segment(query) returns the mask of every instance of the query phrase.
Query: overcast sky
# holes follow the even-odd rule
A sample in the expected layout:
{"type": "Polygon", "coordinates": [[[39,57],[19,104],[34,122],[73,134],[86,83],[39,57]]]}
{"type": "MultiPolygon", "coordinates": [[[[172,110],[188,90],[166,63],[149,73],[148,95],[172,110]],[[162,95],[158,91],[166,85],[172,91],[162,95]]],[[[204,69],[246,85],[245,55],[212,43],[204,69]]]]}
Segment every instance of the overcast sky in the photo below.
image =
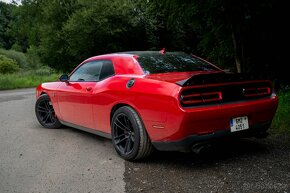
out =
{"type": "MultiPolygon", "coordinates": [[[[0,1],[8,3],[11,3],[13,1],[11,0],[0,0],[0,1]]],[[[16,0],[16,2],[20,2],[22,0],[16,0]]]]}

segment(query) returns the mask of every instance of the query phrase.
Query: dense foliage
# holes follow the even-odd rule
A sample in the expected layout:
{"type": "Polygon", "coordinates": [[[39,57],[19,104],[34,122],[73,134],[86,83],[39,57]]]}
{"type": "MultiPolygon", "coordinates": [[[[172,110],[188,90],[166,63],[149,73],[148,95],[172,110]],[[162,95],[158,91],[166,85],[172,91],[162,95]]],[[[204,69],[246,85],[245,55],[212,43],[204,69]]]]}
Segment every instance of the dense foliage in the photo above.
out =
{"type": "Polygon", "coordinates": [[[279,103],[277,111],[272,124],[272,129],[273,133],[284,133],[289,135],[290,133],[290,121],[289,117],[290,111],[290,88],[285,88],[278,93],[279,99],[279,103]]]}
{"type": "Polygon", "coordinates": [[[12,50],[10,50],[0,49],[0,55],[3,55],[17,62],[17,65],[19,65],[19,67],[24,68],[24,69],[28,67],[30,64],[29,65],[28,60],[24,53],[18,51],[12,50]]]}
{"type": "Polygon", "coordinates": [[[288,46],[289,34],[286,28],[287,10],[286,2],[271,0],[258,1],[246,0],[187,0],[183,1],[173,0],[148,0],[144,1],[130,0],[53,0],[49,1],[43,0],[23,0],[21,5],[6,4],[0,1],[0,47],[26,52],[30,51],[34,55],[40,56],[41,62],[59,70],[68,71],[87,57],[104,53],[132,50],[158,50],[164,47],[170,50],[183,51],[202,56],[217,64],[238,72],[259,72],[283,81],[288,81],[283,65],[288,63],[286,50],[283,46],[288,46]]]}
{"type": "Polygon", "coordinates": [[[0,55],[0,73],[4,74],[9,73],[11,73],[19,71],[19,66],[18,66],[16,61],[12,59],[8,58],[5,56],[4,55],[0,55]]]}

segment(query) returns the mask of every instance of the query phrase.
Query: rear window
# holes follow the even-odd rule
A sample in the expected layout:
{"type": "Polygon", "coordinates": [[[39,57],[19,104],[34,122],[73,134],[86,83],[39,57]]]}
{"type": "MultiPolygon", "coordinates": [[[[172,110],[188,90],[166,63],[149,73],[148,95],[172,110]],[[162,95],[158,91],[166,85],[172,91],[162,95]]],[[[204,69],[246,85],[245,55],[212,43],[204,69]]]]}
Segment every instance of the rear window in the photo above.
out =
{"type": "Polygon", "coordinates": [[[150,52],[148,53],[143,53],[138,55],[138,61],[140,65],[146,74],[164,73],[171,72],[178,72],[199,71],[213,71],[218,70],[217,68],[203,60],[181,52],[168,52],[164,54],[163,54],[156,52],[150,52]]]}

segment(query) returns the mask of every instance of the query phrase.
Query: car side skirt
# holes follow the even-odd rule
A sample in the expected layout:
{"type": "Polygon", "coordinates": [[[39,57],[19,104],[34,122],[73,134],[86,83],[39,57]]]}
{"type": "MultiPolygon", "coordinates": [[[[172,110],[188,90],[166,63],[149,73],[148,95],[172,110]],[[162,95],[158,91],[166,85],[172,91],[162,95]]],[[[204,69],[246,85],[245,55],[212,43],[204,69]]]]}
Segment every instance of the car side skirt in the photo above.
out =
{"type": "Polygon", "coordinates": [[[60,122],[64,125],[74,128],[87,132],[103,137],[109,139],[111,139],[111,134],[102,132],[97,130],[81,126],[73,124],[68,122],[62,121],[60,119],[60,122]]]}

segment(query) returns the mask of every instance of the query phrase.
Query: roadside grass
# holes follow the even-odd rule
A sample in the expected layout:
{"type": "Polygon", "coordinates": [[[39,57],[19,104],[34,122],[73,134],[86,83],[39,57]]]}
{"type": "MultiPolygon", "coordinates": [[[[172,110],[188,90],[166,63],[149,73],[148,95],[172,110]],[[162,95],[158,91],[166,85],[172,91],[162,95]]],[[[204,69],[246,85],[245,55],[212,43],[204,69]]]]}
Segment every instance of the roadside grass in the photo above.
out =
{"type": "Polygon", "coordinates": [[[277,111],[272,123],[272,128],[271,126],[270,132],[275,135],[285,135],[290,136],[290,91],[289,89],[287,90],[281,90],[278,94],[279,99],[279,103],[277,111]]]}
{"type": "MultiPolygon", "coordinates": [[[[5,71],[0,71],[0,90],[14,89],[21,88],[28,88],[35,87],[43,82],[49,82],[58,80],[59,74],[53,69],[48,66],[42,64],[38,56],[37,49],[30,47],[27,51],[27,53],[23,53],[18,51],[12,50],[5,50],[0,48],[0,56],[2,55],[16,62],[20,69],[17,70],[7,71],[12,68],[10,63],[3,67],[5,71]]],[[[0,59],[4,60],[4,57],[0,58],[0,59]]]]}
{"type": "Polygon", "coordinates": [[[10,74],[0,74],[0,90],[4,90],[22,88],[28,88],[35,87],[41,83],[44,82],[49,82],[58,80],[59,74],[54,72],[55,73],[50,73],[45,75],[40,73],[37,73],[37,70],[31,70],[27,71],[21,71],[16,73],[10,74]]]}

